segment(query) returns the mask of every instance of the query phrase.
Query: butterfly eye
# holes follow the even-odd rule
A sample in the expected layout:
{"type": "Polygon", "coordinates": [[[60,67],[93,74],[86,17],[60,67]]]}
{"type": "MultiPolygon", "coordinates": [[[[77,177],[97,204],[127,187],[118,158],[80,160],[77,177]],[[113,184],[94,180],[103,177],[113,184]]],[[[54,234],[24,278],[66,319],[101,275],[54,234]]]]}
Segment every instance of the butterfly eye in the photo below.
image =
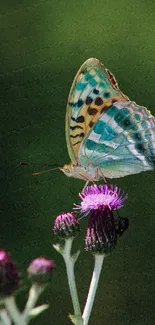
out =
{"type": "Polygon", "coordinates": [[[70,174],[71,170],[70,172],[70,169],[67,167],[64,168],[65,173],[70,174]]]}
{"type": "Polygon", "coordinates": [[[65,165],[61,168],[62,167],[59,168],[62,172],[68,176],[72,176],[72,169],[70,165],[65,165]]]}

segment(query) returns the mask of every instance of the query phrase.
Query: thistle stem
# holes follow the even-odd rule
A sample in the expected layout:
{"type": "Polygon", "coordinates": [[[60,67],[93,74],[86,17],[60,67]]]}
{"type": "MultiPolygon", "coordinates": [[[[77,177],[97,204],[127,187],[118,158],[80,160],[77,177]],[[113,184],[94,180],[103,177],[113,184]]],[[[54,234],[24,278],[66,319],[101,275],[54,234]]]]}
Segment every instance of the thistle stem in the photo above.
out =
{"type": "Polygon", "coordinates": [[[11,325],[12,324],[11,319],[8,314],[7,310],[5,309],[1,309],[0,312],[0,316],[1,322],[0,320],[0,325],[11,325]]]}
{"type": "Polygon", "coordinates": [[[73,239],[74,238],[69,238],[65,240],[65,244],[64,249],[62,253],[62,255],[64,259],[66,267],[67,274],[69,287],[71,295],[74,310],[75,320],[76,321],[75,324],[77,325],[81,325],[83,324],[81,315],[81,311],[80,307],[79,302],[76,285],[74,271],[74,265],[76,260],[73,255],[72,257],[71,254],[71,250],[73,239]]]}
{"type": "Polygon", "coordinates": [[[11,296],[4,299],[4,305],[5,305],[7,310],[9,314],[11,319],[13,320],[14,324],[19,325],[27,325],[27,323],[20,312],[19,311],[16,305],[16,304],[15,300],[13,296],[11,296]]]}
{"type": "Polygon", "coordinates": [[[97,288],[101,271],[103,263],[104,257],[104,255],[99,255],[95,254],[95,262],[94,269],[91,282],[87,299],[83,314],[82,316],[83,320],[83,325],[87,325],[89,320],[93,305],[97,288]]]}
{"type": "Polygon", "coordinates": [[[28,324],[30,317],[29,315],[34,306],[35,306],[38,299],[38,298],[43,291],[44,290],[44,286],[40,286],[36,284],[33,284],[29,292],[29,296],[24,310],[22,316],[23,314],[23,317],[27,323],[28,324]]]}
{"type": "Polygon", "coordinates": [[[37,284],[33,284],[29,292],[29,296],[24,310],[23,313],[20,313],[16,305],[16,303],[14,297],[12,296],[4,299],[4,303],[9,314],[11,318],[15,325],[26,325],[29,323],[30,319],[30,313],[36,303],[38,298],[44,289],[44,286],[38,286],[37,284]]]}

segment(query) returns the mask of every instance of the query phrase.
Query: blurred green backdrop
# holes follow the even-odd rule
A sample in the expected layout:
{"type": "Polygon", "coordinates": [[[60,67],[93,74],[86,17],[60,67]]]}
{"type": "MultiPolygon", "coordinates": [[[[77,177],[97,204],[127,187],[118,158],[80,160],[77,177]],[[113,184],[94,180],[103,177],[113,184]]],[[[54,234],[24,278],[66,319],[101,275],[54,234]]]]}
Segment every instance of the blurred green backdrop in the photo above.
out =
{"type": "MultiPolygon", "coordinates": [[[[18,166],[20,161],[41,162],[62,165],[69,161],[65,140],[64,124],[67,98],[73,78],[81,64],[90,57],[97,57],[114,73],[122,90],[133,100],[140,104],[148,107],[155,114],[154,86],[155,82],[155,2],[150,0],[107,0],[74,1],[54,0],[48,1],[26,0],[1,0],[0,9],[0,45],[1,119],[1,208],[0,246],[11,252],[21,271],[26,290],[21,293],[22,297],[21,308],[24,304],[28,286],[25,274],[26,267],[33,258],[42,255],[54,259],[57,265],[52,284],[41,297],[40,302],[50,302],[51,308],[34,321],[34,324],[71,324],[67,318],[68,312],[73,312],[69,295],[63,261],[52,247],[52,243],[57,241],[52,232],[54,217],[62,211],[70,211],[74,202],[78,201],[77,193],[82,189],[83,182],[73,179],[69,179],[57,170],[34,178],[31,173],[42,169],[18,166]]],[[[155,257],[154,249],[155,243],[155,184],[153,171],[112,181],[129,193],[129,199],[122,211],[121,215],[130,219],[130,228],[121,239],[115,251],[106,259],[104,269],[102,273],[90,324],[124,325],[129,323],[135,325],[153,325],[155,321],[154,311],[155,279],[154,269],[155,257]]],[[[76,247],[81,246],[81,255],[76,267],[76,274],[82,307],[84,304],[93,266],[93,258],[83,250],[83,232],[80,238],[76,240],[76,247]]],[[[82,222],[85,227],[86,221],[82,222]]]]}

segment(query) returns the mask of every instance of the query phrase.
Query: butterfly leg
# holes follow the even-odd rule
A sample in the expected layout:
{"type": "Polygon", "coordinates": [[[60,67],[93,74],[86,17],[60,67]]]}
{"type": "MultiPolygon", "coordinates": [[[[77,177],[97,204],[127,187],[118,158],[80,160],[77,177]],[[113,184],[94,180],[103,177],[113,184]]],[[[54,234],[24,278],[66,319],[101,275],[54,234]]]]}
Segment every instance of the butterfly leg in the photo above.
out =
{"type": "Polygon", "coordinates": [[[88,176],[81,174],[83,173],[79,173],[79,174],[82,178],[83,179],[87,180],[86,181],[85,186],[84,184],[83,190],[85,190],[85,189],[89,183],[90,182],[92,182],[94,184],[96,183],[91,179],[87,177],[88,176]]]}
{"type": "Polygon", "coordinates": [[[84,186],[82,191],[84,191],[87,186],[88,186],[89,182],[90,181],[86,181],[85,185],[84,186]]]}
{"type": "Polygon", "coordinates": [[[103,179],[106,185],[108,183],[103,173],[101,172],[103,171],[99,168],[97,170],[97,177],[102,176],[103,179]]]}

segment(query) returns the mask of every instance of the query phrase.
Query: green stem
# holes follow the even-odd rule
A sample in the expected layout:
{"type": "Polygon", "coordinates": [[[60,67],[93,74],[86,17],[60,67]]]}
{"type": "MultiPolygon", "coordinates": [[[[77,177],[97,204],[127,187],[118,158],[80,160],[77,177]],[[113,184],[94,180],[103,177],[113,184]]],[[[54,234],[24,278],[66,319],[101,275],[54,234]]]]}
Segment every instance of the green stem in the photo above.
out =
{"type": "Polygon", "coordinates": [[[33,284],[31,288],[30,287],[29,295],[25,308],[22,314],[22,315],[26,322],[28,324],[30,320],[30,313],[31,311],[34,307],[35,306],[38,299],[40,295],[43,291],[44,290],[44,286],[40,286],[36,284],[33,284]]]}
{"type": "Polygon", "coordinates": [[[99,279],[102,267],[104,258],[104,255],[99,255],[95,254],[95,262],[94,269],[91,282],[87,299],[83,314],[82,316],[83,320],[83,325],[87,325],[89,320],[93,305],[97,288],[98,286],[99,279]]]}
{"type": "Polygon", "coordinates": [[[11,319],[13,320],[14,324],[19,325],[27,325],[27,323],[20,312],[19,311],[16,305],[15,300],[13,296],[11,296],[9,297],[4,299],[4,305],[5,305],[7,310],[9,314],[11,319]]]}
{"type": "Polygon", "coordinates": [[[65,240],[65,244],[64,249],[62,253],[62,255],[64,259],[66,267],[67,274],[69,287],[71,295],[74,310],[75,320],[76,321],[75,324],[78,325],[82,325],[83,323],[81,316],[81,311],[80,307],[79,302],[76,285],[74,273],[74,270],[75,258],[71,256],[71,250],[73,239],[74,238],[70,238],[65,240]]]}
{"type": "Polygon", "coordinates": [[[37,284],[33,284],[29,292],[29,296],[27,301],[25,309],[24,309],[23,313],[20,313],[16,305],[16,303],[14,297],[12,296],[4,299],[4,305],[5,305],[10,317],[14,323],[16,325],[28,325],[28,324],[30,321],[30,313],[35,305],[39,296],[42,292],[44,289],[44,287],[42,286],[38,286],[37,284]]]}
{"type": "Polygon", "coordinates": [[[1,308],[0,312],[0,316],[1,322],[0,320],[0,325],[11,325],[12,323],[11,319],[6,309],[2,308],[1,308]]]}

